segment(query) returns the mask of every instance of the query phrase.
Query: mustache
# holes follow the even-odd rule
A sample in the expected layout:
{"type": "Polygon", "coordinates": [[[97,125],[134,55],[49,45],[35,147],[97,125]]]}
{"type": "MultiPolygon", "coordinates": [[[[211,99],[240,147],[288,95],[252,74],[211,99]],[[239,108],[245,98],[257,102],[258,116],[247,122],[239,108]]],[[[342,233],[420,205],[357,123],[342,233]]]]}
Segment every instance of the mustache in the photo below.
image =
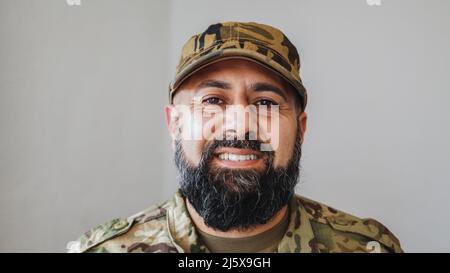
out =
{"type": "Polygon", "coordinates": [[[214,140],[211,144],[207,145],[207,150],[214,150],[220,148],[234,148],[247,149],[251,150],[260,151],[260,148],[262,143],[260,141],[254,140],[214,140]]]}
{"type": "Polygon", "coordinates": [[[261,145],[265,143],[259,140],[255,140],[251,138],[251,134],[249,131],[247,134],[246,132],[244,139],[237,139],[237,137],[235,137],[231,140],[224,137],[221,141],[216,139],[207,144],[205,148],[205,152],[212,152],[217,149],[220,148],[236,148],[252,150],[259,152],[263,152],[261,150],[261,145]]]}

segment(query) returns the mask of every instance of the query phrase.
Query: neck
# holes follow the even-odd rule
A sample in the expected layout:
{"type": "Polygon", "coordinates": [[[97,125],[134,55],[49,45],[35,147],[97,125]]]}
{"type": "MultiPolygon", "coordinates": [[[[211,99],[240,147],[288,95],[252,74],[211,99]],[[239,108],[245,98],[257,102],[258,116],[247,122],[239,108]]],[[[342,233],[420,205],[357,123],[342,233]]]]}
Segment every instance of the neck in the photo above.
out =
{"type": "Polygon", "coordinates": [[[278,224],[283,218],[287,212],[287,205],[283,206],[271,219],[264,224],[253,226],[246,229],[233,228],[227,231],[223,231],[217,230],[206,225],[203,219],[196,211],[191,204],[187,198],[185,198],[187,209],[190,215],[192,220],[197,228],[202,231],[211,235],[228,238],[239,238],[253,236],[264,232],[270,229],[278,224]]]}

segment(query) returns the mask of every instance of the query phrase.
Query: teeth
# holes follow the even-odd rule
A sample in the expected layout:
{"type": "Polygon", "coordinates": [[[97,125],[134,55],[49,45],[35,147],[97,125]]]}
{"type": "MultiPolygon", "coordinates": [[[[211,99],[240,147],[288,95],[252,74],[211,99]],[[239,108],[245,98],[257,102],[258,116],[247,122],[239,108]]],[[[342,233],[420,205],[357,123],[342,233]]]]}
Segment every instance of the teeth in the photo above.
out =
{"type": "Polygon", "coordinates": [[[257,156],[252,154],[253,155],[240,155],[227,153],[223,153],[219,155],[219,158],[222,160],[238,161],[255,160],[258,158],[257,156]]]}

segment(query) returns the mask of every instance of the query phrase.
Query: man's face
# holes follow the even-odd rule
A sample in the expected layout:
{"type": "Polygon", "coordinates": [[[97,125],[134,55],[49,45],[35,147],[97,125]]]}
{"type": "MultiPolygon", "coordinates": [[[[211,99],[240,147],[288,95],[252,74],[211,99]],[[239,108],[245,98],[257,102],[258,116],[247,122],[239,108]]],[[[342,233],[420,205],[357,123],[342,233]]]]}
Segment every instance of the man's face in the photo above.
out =
{"type": "Polygon", "coordinates": [[[222,230],[233,228],[244,228],[257,224],[263,224],[285,205],[292,194],[297,181],[302,140],[306,127],[306,114],[299,109],[295,94],[279,76],[258,64],[244,59],[228,59],[211,64],[195,73],[181,85],[174,98],[174,104],[166,107],[166,119],[174,140],[175,154],[175,161],[180,172],[182,191],[196,210],[209,226],[222,230]]]}

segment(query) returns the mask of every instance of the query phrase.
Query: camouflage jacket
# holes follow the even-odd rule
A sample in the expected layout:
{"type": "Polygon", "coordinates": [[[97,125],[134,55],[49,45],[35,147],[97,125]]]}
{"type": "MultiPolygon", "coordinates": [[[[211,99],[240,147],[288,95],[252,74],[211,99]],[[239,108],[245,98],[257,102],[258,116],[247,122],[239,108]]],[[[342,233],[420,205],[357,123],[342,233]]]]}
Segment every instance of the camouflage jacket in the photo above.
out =
{"type": "MultiPolygon", "coordinates": [[[[76,241],[68,242],[68,252],[206,252],[210,252],[199,238],[186,208],[185,201],[179,190],[172,199],[128,218],[119,218],[106,223],[86,232],[76,241]]],[[[290,202],[290,217],[287,231],[278,246],[277,252],[402,252],[399,241],[385,226],[373,219],[361,219],[328,206],[297,195],[295,195],[290,202]]]]}

